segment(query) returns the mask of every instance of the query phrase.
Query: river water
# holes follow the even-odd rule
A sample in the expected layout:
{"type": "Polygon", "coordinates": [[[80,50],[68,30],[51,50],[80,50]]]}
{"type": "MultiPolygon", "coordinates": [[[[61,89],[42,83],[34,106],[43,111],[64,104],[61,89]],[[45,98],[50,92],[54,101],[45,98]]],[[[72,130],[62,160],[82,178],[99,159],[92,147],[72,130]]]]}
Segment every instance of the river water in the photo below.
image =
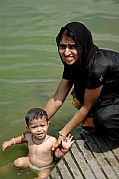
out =
{"type": "MultiPolygon", "coordinates": [[[[20,135],[22,132],[25,126],[24,118],[26,111],[33,107],[43,107],[48,99],[52,96],[61,78],[63,67],[57,52],[55,38],[61,27],[71,21],[78,21],[82,22],[91,30],[95,43],[100,47],[119,51],[119,0],[73,0],[59,0],[61,1],[53,0],[0,0],[0,145],[5,140],[7,140],[14,136],[20,135]]],[[[14,146],[4,152],[0,151],[0,178],[11,179],[21,178],[24,179],[29,179],[33,178],[34,174],[31,170],[17,170],[13,168],[12,163],[16,158],[25,155],[27,151],[25,145],[20,145],[18,146],[14,146]]],[[[59,129],[60,130],[73,114],[75,111],[71,104],[71,96],[69,95],[63,107],[52,119],[50,124],[49,133],[56,136],[59,129]]]]}

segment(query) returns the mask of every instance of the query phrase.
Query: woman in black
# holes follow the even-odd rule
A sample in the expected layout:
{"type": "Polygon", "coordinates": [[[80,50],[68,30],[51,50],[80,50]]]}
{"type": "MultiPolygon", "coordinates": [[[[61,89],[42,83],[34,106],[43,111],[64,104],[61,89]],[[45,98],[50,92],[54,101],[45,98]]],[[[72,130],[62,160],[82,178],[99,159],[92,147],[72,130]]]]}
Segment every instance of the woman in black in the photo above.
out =
{"type": "Polygon", "coordinates": [[[93,117],[93,121],[95,128],[98,133],[105,134],[115,139],[119,139],[119,53],[112,51],[98,48],[93,42],[91,32],[81,23],[76,22],[72,22],[62,27],[56,39],[59,54],[61,58],[62,62],[64,66],[64,70],[61,81],[53,97],[46,103],[45,109],[47,112],[50,119],[63,104],[73,85],[74,89],[72,93],[75,98],[74,102],[78,110],[74,115],[59,133],[59,143],[63,137],[65,137],[88,117],[93,117]]]}

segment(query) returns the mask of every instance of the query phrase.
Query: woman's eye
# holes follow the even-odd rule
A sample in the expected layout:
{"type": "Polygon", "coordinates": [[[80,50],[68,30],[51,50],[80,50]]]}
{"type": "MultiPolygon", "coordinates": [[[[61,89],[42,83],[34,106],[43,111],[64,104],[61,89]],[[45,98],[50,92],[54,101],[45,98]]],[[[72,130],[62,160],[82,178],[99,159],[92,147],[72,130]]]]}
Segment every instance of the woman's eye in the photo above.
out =
{"type": "Polygon", "coordinates": [[[76,49],[76,45],[74,44],[70,45],[69,44],[69,49],[76,49]]]}
{"type": "Polygon", "coordinates": [[[66,49],[67,48],[71,50],[74,49],[76,49],[76,44],[69,44],[67,45],[63,44],[59,44],[59,48],[62,49],[66,49]]]}
{"type": "Polygon", "coordinates": [[[66,49],[67,46],[63,44],[59,44],[59,48],[62,49],[66,49]]]}

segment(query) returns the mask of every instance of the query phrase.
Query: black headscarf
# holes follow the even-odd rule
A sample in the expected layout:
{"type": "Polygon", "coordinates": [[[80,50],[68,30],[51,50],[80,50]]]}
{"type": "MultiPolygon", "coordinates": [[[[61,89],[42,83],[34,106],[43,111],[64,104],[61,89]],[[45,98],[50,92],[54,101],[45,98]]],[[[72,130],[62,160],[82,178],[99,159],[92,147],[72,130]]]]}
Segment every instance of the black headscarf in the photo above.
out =
{"type": "MultiPolygon", "coordinates": [[[[82,49],[81,55],[81,59],[78,62],[78,63],[80,66],[80,68],[82,76],[84,76],[85,71],[85,67],[86,63],[90,60],[94,53],[97,51],[98,47],[95,45],[94,44],[92,38],[91,32],[86,28],[86,26],[81,23],[77,22],[73,22],[69,23],[63,27],[61,29],[59,33],[56,38],[57,46],[59,45],[60,41],[65,30],[69,31],[73,33],[74,40],[77,46],[78,54],[79,52],[80,54],[79,50],[80,52],[80,47],[79,45],[81,45],[82,49]],[[79,49],[78,47],[79,46],[79,49]]],[[[64,62],[62,63],[66,66],[68,65],[64,62]]]]}

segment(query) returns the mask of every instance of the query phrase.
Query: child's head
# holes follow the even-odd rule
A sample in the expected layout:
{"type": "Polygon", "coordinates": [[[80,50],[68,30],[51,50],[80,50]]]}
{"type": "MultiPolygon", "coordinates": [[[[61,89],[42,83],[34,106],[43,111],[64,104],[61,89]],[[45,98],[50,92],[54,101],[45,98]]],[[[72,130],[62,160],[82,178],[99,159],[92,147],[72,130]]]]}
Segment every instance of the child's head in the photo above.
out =
{"type": "Polygon", "coordinates": [[[41,118],[39,119],[45,118],[48,124],[48,117],[46,111],[40,108],[33,108],[29,110],[26,114],[25,119],[27,127],[29,127],[29,125],[32,121],[41,118]]]}

